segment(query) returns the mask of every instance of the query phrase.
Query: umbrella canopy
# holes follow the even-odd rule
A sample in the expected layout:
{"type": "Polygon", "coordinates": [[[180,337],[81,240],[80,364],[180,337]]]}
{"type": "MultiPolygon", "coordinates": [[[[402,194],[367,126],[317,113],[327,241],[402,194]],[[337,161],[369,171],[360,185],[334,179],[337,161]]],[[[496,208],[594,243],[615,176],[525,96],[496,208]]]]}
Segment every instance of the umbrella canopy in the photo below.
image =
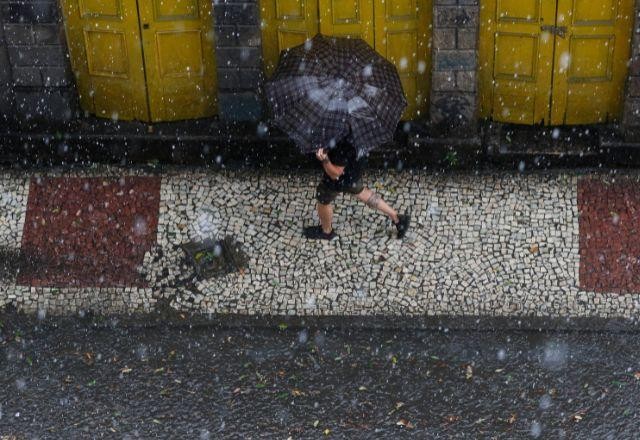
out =
{"type": "Polygon", "coordinates": [[[331,148],[351,131],[349,140],[357,150],[359,158],[378,146],[391,141],[398,123],[407,105],[398,73],[394,65],[377,53],[365,42],[359,39],[328,37],[318,34],[312,39],[282,53],[274,76],[266,85],[266,94],[274,124],[288,134],[303,153],[311,153],[320,148],[331,148]]]}

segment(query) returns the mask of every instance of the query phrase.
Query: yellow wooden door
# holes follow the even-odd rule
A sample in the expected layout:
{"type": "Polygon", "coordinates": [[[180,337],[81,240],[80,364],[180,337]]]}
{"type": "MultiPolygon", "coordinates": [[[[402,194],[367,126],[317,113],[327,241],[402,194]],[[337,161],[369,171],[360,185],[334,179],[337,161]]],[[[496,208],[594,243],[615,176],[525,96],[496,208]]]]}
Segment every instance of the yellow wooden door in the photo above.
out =
{"type": "Polygon", "coordinates": [[[581,124],[609,122],[619,117],[622,111],[623,95],[630,50],[630,43],[634,5],[634,0],[558,0],[557,26],[563,31],[556,38],[556,56],[553,83],[553,96],[551,108],[551,124],[581,124]]]}
{"type": "Polygon", "coordinates": [[[319,0],[320,32],[325,35],[356,38],[364,39],[371,47],[375,46],[373,25],[374,21],[374,6],[372,0],[319,0]]]}
{"type": "Polygon", "coordinates": [[[555,24],[556,8],[556,0],[487,0],[481,11],[480,20],[483,31],[481,38],[479,72],[480,77],[481,113],[485,116],[501,122],[521,124],[532,124],[548,121],[553,63],[553,34],[545,26],[555,24]]]}
{"type": "Polygon", "coordinates": [[[143,39],[149,104],[152,121],[168,121],[213,116],[216,112],[217,102],[215,49],[212,10],[212,2],[208,0],[186,0],[174,1],[152,0],[141,0],[139,4],[140,18],[143,39]]]}
{"type": "Polygon", "coordinates": [[[301,44],[315,35],[319,32],[318,13],[318,0],[265,0],[261,2],[262,21],[263,53],[266,75],[271,75],[277,65],[281,51],[301,44]]]}
{"type": "Polygon", "coordinates": [[[480,47],[481,114],[501,122],[524,124],[544,123],[548,125],[601,123],[616,119],[620,114],[630,48],[631,21],[633,14],[633,0],[489,0],[481,12],[481,22],[484,26],[480,47]]]}
{"type": "Polygon", "coordinates": [[[136,0],[62,0],[62,6],[72,67],[76,78],[80,101],[83,109],[100,117],[129,120],[133,119],[148,120],[149,116],[146,93],[144,68],[142,60],[142,46],[139,30],[136,0]]]}
{"type": "Polygon", "coordinates": [[[395,65],[399,73],[408,103],[403,119],[411,119],[426,115],[429,97],[431,64],[430,49],[430,44],[432,16],[431,0],[375,0],[375,49],[395,65]]]}

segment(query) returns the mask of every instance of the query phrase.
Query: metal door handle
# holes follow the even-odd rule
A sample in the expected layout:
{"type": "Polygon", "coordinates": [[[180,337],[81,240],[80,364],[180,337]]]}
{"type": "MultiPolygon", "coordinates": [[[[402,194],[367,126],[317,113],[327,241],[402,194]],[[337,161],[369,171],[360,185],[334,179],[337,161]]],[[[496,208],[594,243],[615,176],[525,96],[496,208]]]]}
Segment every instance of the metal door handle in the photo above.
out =
{"type": "Polygon", "coordinates": [[[545,25],[541,25],[541,30],[544,32],[549,32],[553,34],[562,38],[565,38],[568,30],[566,26],[545,25]]]}

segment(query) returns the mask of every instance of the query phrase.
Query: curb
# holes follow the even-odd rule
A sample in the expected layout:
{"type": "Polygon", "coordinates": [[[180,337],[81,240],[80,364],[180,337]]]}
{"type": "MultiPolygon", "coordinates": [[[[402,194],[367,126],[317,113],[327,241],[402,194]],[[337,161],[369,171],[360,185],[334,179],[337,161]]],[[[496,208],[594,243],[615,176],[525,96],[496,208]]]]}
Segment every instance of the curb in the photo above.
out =
{"type": "Polygon", "coordinates": [[[89,325],[97,329],[117,326],[133,329],[177,328],[254,329],[289,331],[305,329],[331,330],[410,331],[452,332],[492,332],[501,331],[548,332],[617,333],[640,334],[640,321],[633,319],[585,317],[577,318],[547,317],[522,317],[518,318],[506,317],[472,316],[463,317],[447,316],[402,317],[392,316],[254,316],[234,314],[214,314],[205,316],[169,310],[147,313],[96,315],[89,313],[78,316],[54,316],[41,319],[35,316],[17,311],[12,306],[0,310],[0,321],[7,323],[43,324],[74,320],[80,325],[89,325]]]}

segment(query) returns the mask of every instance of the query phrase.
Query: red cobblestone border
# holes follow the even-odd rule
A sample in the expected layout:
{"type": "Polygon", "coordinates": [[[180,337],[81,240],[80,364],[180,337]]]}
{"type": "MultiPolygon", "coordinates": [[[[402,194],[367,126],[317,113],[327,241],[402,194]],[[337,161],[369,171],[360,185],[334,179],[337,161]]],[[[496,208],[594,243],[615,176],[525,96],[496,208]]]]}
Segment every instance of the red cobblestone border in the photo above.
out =
{"type": "Polygon", "coordinates": [[[21,249],[24,253],[36,257],[40,263],[34,269],[21,272],[16,282],[21,285],[52,287],[118,287],[127,286],[146,287],[145,280],[136,272],[136,267],[143,263],[144,254],[156,243],[161,182],[159,177],[133,177],[118,178],[31,178],[21,249]]]}
{"type": "Polygon", "coordinates": [[[579,276],[581,289],[604,293],[640,293],[640,186],[638,182],[630,179],[617,179],[613,184],[594,178],[585,178],[578,181],[578,198],[580,241],[580,267],[579,276]]]}

